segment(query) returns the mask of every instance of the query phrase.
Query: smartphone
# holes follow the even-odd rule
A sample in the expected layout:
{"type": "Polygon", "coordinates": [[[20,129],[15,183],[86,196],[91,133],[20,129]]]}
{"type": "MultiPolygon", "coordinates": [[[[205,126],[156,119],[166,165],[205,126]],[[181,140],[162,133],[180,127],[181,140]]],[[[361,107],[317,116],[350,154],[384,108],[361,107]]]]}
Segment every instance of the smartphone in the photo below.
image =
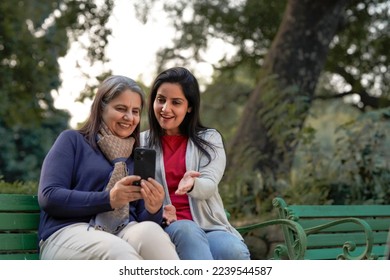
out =
{"type": "MultiPolygon", "coordinates": [[[[137,147],[134,151],[134,175],[142,176],[141,177],[142,179],[155,178],[156,153],[156,151],[152,149],[148,148],[141,147],[137,147]]],[[[138,181],[133,183],[133,184],[138,186],[140,185],[140,181],[138,181]]]]}

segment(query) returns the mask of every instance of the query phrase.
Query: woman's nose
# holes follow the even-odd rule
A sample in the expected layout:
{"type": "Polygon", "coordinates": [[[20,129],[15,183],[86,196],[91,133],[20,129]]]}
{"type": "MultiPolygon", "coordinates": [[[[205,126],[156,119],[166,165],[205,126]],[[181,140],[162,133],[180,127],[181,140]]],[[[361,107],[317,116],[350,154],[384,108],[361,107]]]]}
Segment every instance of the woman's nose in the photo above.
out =
{"type": "Polygon", "coordinates": [[[125,120],[132,120],[133,116],[132,112],[130,111],[128,112],[126,112],[123,117],[125,120]]]}
{"type": "Polygon", "coordinates": [[[168,104],[167,102],[165,103],[164,104],[162,108],[163,113],[164,112],[168,111],[168,107],[169,109],[168,104]]]}

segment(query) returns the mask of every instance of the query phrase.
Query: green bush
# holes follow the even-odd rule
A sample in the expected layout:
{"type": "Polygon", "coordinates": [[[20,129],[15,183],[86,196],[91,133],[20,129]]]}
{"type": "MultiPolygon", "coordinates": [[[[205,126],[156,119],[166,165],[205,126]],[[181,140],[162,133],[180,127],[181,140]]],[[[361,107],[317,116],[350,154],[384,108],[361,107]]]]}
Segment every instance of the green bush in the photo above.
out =
{"type": "Polygon", "coordinates": [[[24,182],[18,181],[10,183],[11,182],[5,182],[4,180],[0,179],[0,193],[19,194],[37,194],[38,186],[38,182],[31,181],[27,182],[24,182]]]}

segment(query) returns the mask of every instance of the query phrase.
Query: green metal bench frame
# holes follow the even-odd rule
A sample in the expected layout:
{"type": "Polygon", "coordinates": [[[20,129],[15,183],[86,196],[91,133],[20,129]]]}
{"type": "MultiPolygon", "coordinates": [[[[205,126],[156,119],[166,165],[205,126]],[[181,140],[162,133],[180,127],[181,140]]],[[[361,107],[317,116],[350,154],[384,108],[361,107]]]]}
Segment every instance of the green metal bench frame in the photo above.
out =
{"type": "Polygon", "coordinates": [[[345,259],[350,260],[359,259],[385,259],[388,248],[386,242],[390,226],[390,205],[287,205],[283,199],[278,197],[273,200],[273,205],[279,214],[277,219],[247,226],[237,227],[238,231],[244,234],[254,229],[272,225],[281,225],[284,237],[285,243],[277,246],[274,252],[273,259],[321,259],[325,260],[330,259],[345,259]]]}

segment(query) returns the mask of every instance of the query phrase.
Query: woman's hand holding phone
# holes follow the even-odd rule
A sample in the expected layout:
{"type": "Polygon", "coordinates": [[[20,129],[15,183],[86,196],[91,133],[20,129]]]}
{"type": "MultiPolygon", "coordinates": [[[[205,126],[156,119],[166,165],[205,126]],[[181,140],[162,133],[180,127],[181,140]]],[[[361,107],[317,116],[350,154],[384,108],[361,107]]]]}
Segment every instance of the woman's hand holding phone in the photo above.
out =
{"type": "Polygon", "coordinates": [[[110,191],[110,204],[113,209],[122,207],[130,202],[138,200],[143,198],[141,194],[140,187],[134,186],[134,182],[140,180],[140,176],[130,175],[132,176],[127,176],[119,180],[110,191]]]}
{"type": "Polygon", "coordinates": [[[155,180],[151,178],[147,180],[142,179],[141,182],[141,190],[140,188],[141,195],[144,200],[145,204],[145,207],[149,213],[154,214],[159,211],[163,204],[163,202],[165,195],[164,189],[162,185],[155,180]]]}

